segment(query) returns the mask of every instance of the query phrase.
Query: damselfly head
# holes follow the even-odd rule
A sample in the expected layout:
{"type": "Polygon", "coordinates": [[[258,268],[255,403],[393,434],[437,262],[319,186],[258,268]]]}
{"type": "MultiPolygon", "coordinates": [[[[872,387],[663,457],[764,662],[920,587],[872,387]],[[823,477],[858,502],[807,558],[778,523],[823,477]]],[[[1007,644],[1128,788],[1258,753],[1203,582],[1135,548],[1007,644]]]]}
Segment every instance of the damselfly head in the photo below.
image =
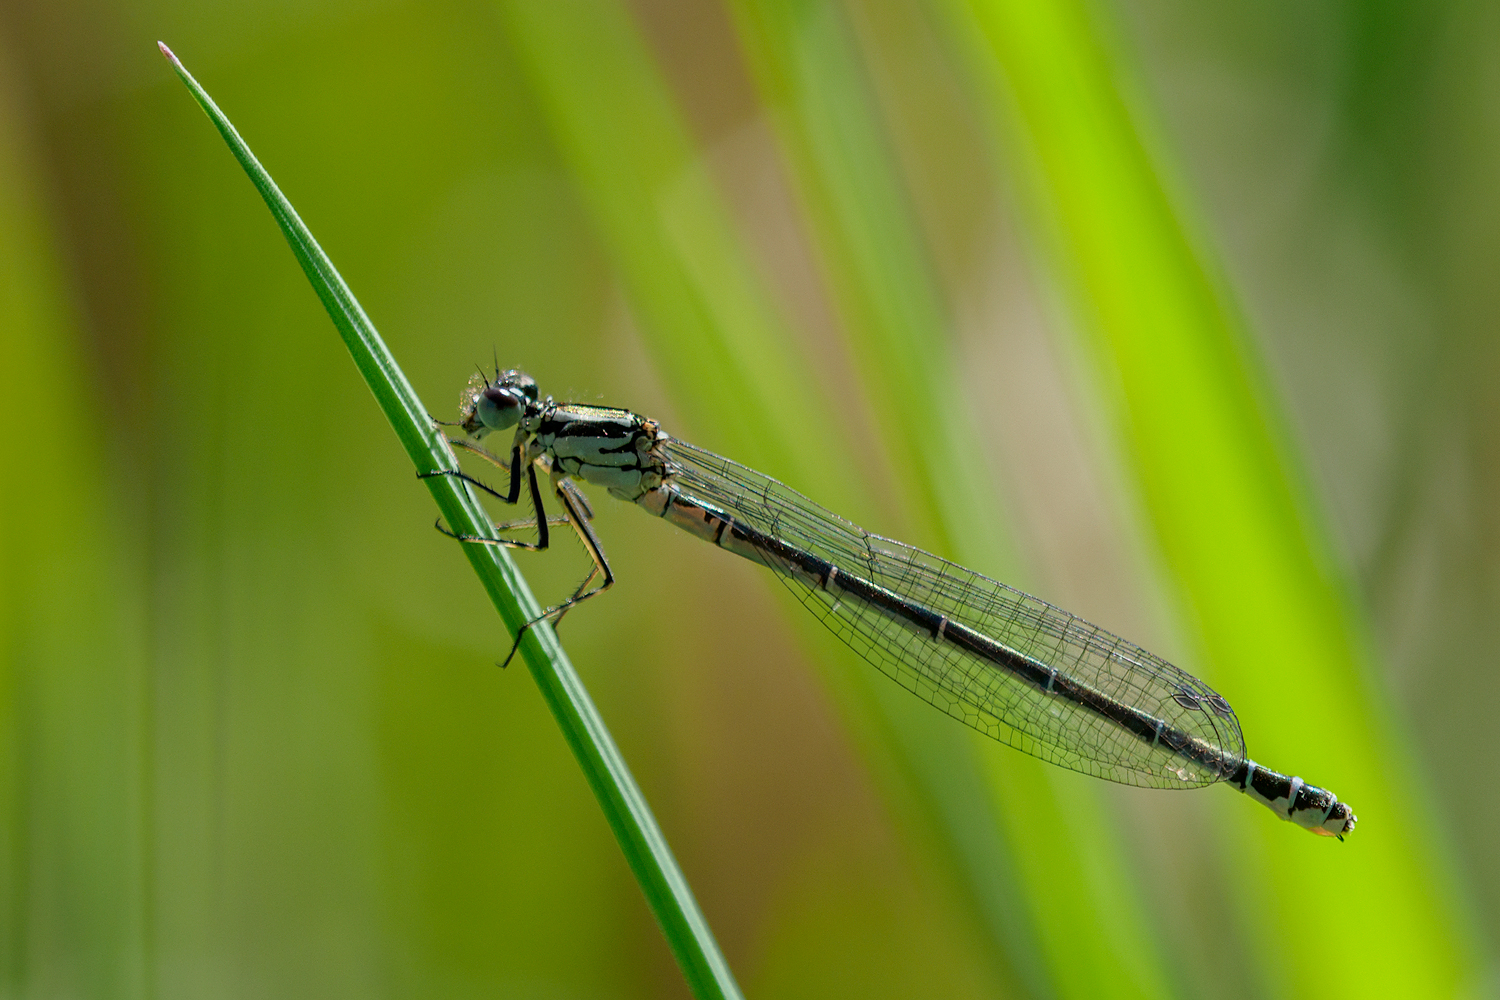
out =
{"type": "Polygon", "coordinates": [[[512,369],[498,374],[492,381],[481,373],[473,377],[462,401],[460,425],[465,432],[474,437],[482,437],[491,431],[506,430],[515,427],[538,401],[538,390],[535,380],[523,372],[512,369]]]}

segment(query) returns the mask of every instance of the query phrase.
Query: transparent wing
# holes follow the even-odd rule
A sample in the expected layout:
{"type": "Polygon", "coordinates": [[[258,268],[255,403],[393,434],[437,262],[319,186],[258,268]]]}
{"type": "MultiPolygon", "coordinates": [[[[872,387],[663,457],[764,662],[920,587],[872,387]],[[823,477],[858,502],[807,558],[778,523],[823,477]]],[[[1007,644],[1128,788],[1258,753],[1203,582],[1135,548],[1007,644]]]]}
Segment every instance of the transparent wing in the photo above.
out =
{"type": "Polygon", "coordinates": [[[820,588],[771,552],[762,559],[831,631],[887,676],[946,713],[998,741],[1055,764],[1109,780],[1147,787],[1198,787],[1223,779],[1244,756],[1244,739],[1237,719],[1226,701],[1197,678],[1125,640],[1045,602],[920,549],[863,530],[765,475],[683,442],[671,440],[664,446],[680,492],[731,515],[736,521],[835,565],[841,574],[853,574],[948,617],[1109,697],[1219,751],[1193,760],[1144,739],[1080,705],[1022,681],[1010,672],[862,601],[820,588]]]}

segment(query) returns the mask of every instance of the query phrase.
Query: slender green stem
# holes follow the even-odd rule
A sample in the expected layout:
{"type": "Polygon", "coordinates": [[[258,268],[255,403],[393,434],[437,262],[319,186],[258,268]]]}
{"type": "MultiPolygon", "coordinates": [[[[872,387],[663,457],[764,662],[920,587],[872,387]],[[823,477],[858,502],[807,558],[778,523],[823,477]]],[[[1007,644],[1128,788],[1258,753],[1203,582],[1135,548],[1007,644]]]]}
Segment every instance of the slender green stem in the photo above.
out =
{"type": "MultiPolygon", "coordinates": [[[[527,630],[519,649],[590,784],[695,996],[702,998],[740,997],[739,990],[646,802],[550,626],[542,624],[527,630]]],[[[293,252],[325,306],[360,371],[419,473],[458,468],[456,459],[358,302],[291,206],[225,116],[164,44],[159,48],[216,127],[277,220],[293,252]]],[[[512,635],[541,611],[503,547],[467,544],[463,550],[512,635]]],[[[457,533],[494,538],[494,527],[485,511],[454,477],[436,476],[425,479],[443,518],[457,533]]]]}

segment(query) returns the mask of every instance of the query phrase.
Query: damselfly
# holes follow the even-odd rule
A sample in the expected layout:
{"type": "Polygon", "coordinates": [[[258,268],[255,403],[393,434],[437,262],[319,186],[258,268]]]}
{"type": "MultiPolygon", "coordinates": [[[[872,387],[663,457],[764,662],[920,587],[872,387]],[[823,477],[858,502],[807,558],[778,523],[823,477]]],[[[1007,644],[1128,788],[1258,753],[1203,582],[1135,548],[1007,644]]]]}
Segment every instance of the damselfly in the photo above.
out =
{"type": "Polygon", "coordinates": [[[491,462],[509,474],[509,489],[502,493],[456,469],[429,473],[457,477],[512,505],[519,501],[524,473],[536,518],[499,527],[536,526],[536,542],[453,534],[462,541],[538,550],[548,548],[549,525],[571,524],[594,564],[574,595],[536,619],[558,621],[568,609],[608,588],[615,578],[590,522],[593,512],[574,480],[594,484],[711,543],[771,569],[819,620],[877,669],[942,711],[1002,743],[1070,769],[1126,784],[1159,788],[1197,787],[1225,781],[1288,820],[1317,834],[1341,837],[1355,828],[1356,816],[1332,792],[1259,766],[1247,758],[1240,723],[1227,700],[1196,678],[1139,647],[1052,605],[912,546],[867,532],[763,474],[669,436],[656,422],[631,411],[541,399],[534,379],[514,370],[473,378],[462,399],[460,427],[468,436],[450,442],[491,462]],[[513,432],[508,457],[497,456],[476,443],[490,432],[513,432]],[[537,470],[548,475],[563,516],[546,517],[537,470]]]}

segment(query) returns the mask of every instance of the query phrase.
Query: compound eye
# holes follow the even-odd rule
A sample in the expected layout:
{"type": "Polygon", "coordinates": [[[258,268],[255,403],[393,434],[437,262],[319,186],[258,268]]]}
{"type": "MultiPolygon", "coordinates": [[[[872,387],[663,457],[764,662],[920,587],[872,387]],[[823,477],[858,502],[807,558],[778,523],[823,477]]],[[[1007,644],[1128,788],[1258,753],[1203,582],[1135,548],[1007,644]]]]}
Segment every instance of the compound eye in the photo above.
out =
{"type": "Polygon", "coordinates": [[[476,413],[483,425],[490,430],[506,430],[517,425],[522,418],[524,411],[524,404],[521,397],[510,387],[495,386],[482,390],[476,402],[476,413]]]}
{"type": "Polygon", "coordinates": [[[512,369],[503,373],[496,381],[496,386],[511,389],[526,397],[534,403],[540,398],[537,383],[531,376],[517,369],[512,369]]]}

